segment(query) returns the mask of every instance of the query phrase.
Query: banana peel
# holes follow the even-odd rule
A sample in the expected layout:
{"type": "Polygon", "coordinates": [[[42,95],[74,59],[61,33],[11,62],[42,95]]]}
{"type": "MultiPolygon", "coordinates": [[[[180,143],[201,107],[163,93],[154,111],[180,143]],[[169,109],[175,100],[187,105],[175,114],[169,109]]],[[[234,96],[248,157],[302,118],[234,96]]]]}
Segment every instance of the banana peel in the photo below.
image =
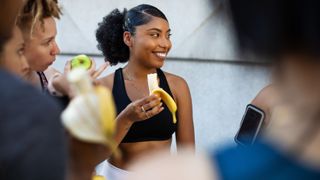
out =
{"type": "Polygon", "coordinates": [[[70,102],[68,106],[61,115],[63,124],[68,131],[69,131],[71,135],[80,140],[85,142],[102,144],[110,148],[117,154],[116,147],[113,137],[115,130],[115,121],[116,115],[115,106],[112,95],[109,89],[102,86],[93,87],[91,80],[89,76],[85,70],[80,68],[76,68],[70,72],[68,79],[71,84],[76,90],[77,94],[75,98],[70,102]]]}
{"type": "Polygon", "coordinates": [[[157,73],[152,73],[154,74],[148,74],[147,78],[148,80],[148,85],[150,94],[155,94],[159,95],[162,100],[166,105],[170,111],[173,117],[173,123],[175,124],[177,121],[176,116],[177,106],[174,100],[166,91],[159,87],[157,75],[157,73]]]}

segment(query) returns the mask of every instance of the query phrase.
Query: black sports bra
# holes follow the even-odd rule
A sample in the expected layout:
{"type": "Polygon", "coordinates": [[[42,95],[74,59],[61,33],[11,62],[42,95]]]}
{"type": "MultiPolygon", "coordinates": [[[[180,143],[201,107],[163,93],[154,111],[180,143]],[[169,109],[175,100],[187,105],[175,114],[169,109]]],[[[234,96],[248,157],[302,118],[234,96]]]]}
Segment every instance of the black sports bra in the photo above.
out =
{"type": "MultiPolygon", "coordinates": [[[[131,127],[126,135],[122,141],[122,143],[136,142],[147,141],[158,141],[171,139],[172,135],[176,130],[176,124],[173,123],[172,115],[167,106],[163,103],[164,110],[159,114],[148,119],[143,121],[135,122],[131,127]]],[[[127,94],[123,77],[122,68],[120,68],[115,71],[114,77],[113,90],[112,90],[118,114],[126,108],[131,102],[131,101],[127,94]]],[[[160,87],[162,88],[173,97],[169,87],[168,83],[164,74],[160,69],[157,69],[157,73],[160,80],[160,87]]]]}

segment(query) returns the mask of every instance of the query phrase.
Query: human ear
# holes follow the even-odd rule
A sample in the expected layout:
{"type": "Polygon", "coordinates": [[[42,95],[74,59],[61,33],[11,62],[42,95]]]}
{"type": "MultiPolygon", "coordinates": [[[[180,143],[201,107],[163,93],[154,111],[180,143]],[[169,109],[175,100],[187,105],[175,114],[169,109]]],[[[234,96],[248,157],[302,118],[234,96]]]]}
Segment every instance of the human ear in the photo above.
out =
{"type": "Polygon", "coordinates": [[[129,47],[133,46],[132,45],[132,36],[130,32],[126,31],[125,31],[123,35],[123,40],[125,44],[129,47]]]}

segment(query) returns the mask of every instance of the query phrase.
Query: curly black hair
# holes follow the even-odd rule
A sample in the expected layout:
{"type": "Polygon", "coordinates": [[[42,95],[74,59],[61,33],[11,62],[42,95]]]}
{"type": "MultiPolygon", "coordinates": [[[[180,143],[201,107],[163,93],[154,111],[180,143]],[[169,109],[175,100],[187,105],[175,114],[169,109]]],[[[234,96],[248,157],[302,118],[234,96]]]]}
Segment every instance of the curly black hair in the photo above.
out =
{"type": "Polygon", "coordinates": [[[123,33],[126,31],[130,32],[133,36],[135,33],[136,27],[141,25],[146,24],[151,21],[152,16],[157,17],[164,19],[168,21],[166,17],[160,10],[153,6],[145,4],[141,4],[133,8],[128,11],[125,9],[121,13],[118,8],[113,10],[113,11],[103,18],[102,22],[98,23],[98,28],[96,31],[96,38],[98,42],[97,48],[102,51],[106,61],[108,61],[111,65],[115,65],[119,63],[123,63],[128,61],[130,53],[128,46],[124,43],[123,38],[123,33]]]}

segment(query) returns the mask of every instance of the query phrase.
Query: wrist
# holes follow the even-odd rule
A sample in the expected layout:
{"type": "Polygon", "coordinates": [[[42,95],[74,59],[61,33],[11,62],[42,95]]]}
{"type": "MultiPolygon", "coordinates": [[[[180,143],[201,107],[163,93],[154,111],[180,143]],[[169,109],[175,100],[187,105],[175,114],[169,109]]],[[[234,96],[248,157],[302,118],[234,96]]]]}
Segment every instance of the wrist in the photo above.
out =
{"type": "Polygon", "coordinates": [[[63,92],[62,94],[59,90],[57,90],[54,84],[54,82],[56,79],[57,78],[62,75],[59,73],[55,73],[49,80],[48,85],[48,89],[51,95],[60,97],[63,96],[63,92]]]}
{"type": "Polygon", "coordinates": [[[133,119],[128,117],[124,111],[123,111],[118,115],[117,119],[117,123],[118,122],[122,124],[126,124],[124,125],[131,126],[134,122],[134,120],[133,119]]]}

